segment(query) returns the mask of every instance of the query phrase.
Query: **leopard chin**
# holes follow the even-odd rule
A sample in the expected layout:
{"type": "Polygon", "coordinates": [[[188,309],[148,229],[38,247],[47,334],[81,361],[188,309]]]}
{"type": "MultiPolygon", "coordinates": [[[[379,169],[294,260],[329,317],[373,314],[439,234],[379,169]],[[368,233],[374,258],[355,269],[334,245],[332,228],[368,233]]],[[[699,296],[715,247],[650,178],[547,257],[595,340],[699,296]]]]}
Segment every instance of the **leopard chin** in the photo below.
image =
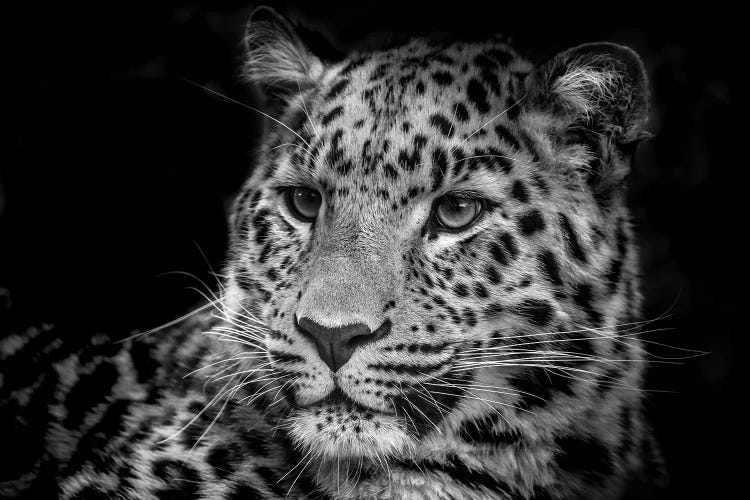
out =
{"type": "Polygon", "coordinates": [[[379,412],[341,398],[329,399],[308,407],[295,409],[287,418],[287,427],[289,435],[297,448],[303,451],[304,456],[310,455],[313,460],[339,460],[343,458],[350,459],[380,461],[386,458],[399,458],[407,456],[414,450],[416,443],[413,435],[408,432],[400,417],[379,412]]]}

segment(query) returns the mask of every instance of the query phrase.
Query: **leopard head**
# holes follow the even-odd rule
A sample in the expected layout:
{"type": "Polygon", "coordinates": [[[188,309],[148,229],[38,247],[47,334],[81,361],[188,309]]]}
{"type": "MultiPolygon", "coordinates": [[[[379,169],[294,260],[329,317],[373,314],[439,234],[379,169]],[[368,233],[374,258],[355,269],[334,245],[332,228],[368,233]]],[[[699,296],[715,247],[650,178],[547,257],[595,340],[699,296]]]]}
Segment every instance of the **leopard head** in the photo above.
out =
{"type": "Polygon", "coordinates": [[[255,11],[246,32],[245,78],[266,91],[268,128],[252,174],[235,203],[231,219],[231,250],[227,268],[226,305],[241,321],[252,312],[266,328],[253,338],[264,355],[247,363],[257,370],[256,395],[278,418],[294,443],[323,460],[403,458],[465,443],[485,427],[491,432],[544,432],[551,426],[569,425],[596,405],[594,394],[609,380],[638,384],[639,369],[616,374],[605,361],[626,350],[631,359],[639,356],[637,341],[616,328],[631,321],[638,306],[635,266],[623,186],[635,144],[645,135],[647,84],[643,66],[633,50],[612,44],[588,44],[565,51],[537,68],[521,57],[499,36],[480,42],[417,39],[378,51],[357,52],[338,58],[316,52],[305,33],[269,8],[255,11]]]}

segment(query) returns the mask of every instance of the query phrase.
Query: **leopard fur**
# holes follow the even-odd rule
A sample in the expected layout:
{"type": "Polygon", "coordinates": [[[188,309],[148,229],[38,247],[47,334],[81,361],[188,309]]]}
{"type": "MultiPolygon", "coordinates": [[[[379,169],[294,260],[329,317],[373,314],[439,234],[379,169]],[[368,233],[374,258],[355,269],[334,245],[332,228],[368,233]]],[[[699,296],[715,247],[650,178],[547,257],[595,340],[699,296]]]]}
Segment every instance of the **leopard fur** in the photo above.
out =
{"type": "Polygon", "coordinates": [[[3,443],[24,443],[2,472],[0,497],[151,498],[511,499],[642,498],[663,480],[659,456],[642,409],[645,351],[640,339],[638,256],[626,201],[625,180],[636,143],[646,134],[647,78],[639,57],[628,48],[605,43],[576,46],[537,68],[519,55],[502,36],[473,42],[420,39],[331,61],[318,57],[289,21],[266,7],[253,13],[246,36],[245,78],[269,92],[269,127],[254,170],[234,204],[230,218],[231,238],[221,296],[177,326],[118,342],[100,334],[83,343],[60,327],[45,326],[17,331],[0,342],[3,443]],[[357,323],[369,335],[335,371],[299,320],[306,318],[330,332],[357,323]],[[482,201],[482,214],[470,226],[450,232],[434,220],[435,201],[455,192],[482,201]],[[294,216],[284,194],[298,185],[315,190],[324,200],[312,223],[294,216]]]}

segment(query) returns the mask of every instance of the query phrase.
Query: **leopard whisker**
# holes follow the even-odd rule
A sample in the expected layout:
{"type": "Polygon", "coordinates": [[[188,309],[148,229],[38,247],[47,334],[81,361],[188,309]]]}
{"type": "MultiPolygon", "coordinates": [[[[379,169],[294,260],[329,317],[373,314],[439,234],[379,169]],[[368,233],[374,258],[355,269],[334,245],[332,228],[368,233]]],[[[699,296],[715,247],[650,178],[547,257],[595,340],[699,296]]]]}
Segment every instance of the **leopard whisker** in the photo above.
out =
{"type": "Polygon", "coordinates": [[[284,480],[288,475],[292,473],[295,469],[301,465],[303,461],[315,451],[313,448],[310,448],[306,454],[297,462],[297,464],[288,471],[276,481],[277,484],[284,480]]]}
{"type": "Polygon", "coordinates": [[[247,370],[244,370],[236,372],[232,375],[226,375],[214,378],[213,380],[217,381],[222,380],[231,376],[237,375],[261,373],[262,372],[267,372],[276,371],[272,368],[261,368],[271,364],[270,362],[261,365],[258,367],[247,370]]]}
{"type": "Polygon", "coordinates": [[[241,300],[233,299],[234,304],[240,307],[241,311],[231,310],[231,314],[227,313],[226,309],[226,302],[221,302],[225,307],[219,310],[228,321],[236,320],[241,321],[245,324],[251,325],[252,324],[256,324],[258,328],[267,330],[268,328],[266,324],[262,321],[251,311],[247,309],[241,300]],[[248,321],[239,320],[237,317],[243,318],[248,321]]]}
{"type": "Polygon", "coordinates": [[[261,377],[257,379],[249,380],[236,390],[251,383],[266,382],[261,387],[252,394],[244,397],[238,400],[238,404],[252,405],[256,401],[266,394],[276,389],[276,387],[271,387],[267,389],[265,388],[284,377],[282,376],[272,378],[269,380],[265,377],[261,377]]]}
{"type": "Polygon", "coordinates": [[[249,342],[245,340],[233,337],[226,334],[213,334],[219,336],[219,340],[223,342],[232,343],[237,343],[246,346],[254,347],[255,348],[259,347],[259,345],[255,343],[249,342]]]}
{"type": "Polygon", "coordinates": [[[203,333],[222,338],[229,338],[241,340],[258,344],[256,348],[259,352],[267,352],[267,350],[263,344],[264,338],[252,333],[239,330],[228,327],[218,326],[209,331],[203,333]]]}
{"type": "Polygon", "coordinates": [[[219,311],[220,315],[214,316],[222,319],[235,327],[255,332],[259,334],[265,334],[269,330],[267,326],[261,322],[252,320],[248,321],[246,319],[242,319],[246,316],[241,313],[236,312],[231,315],[227,315],[224,311],[219,311]]]}
{"type": "MultiPolygon", "coordinates": [[[[411,402],[408,397],[404,393],[404,397],[411,406],[424,417],[426,421],[430,423],[435,429],[438,434],[442,434],[442,430],[438,427],[436,423],[429,418],[422,410],[411,402]]],[[[427,399],[422,396],[421,397],[425,400],[429,402],[427,399]]],[[[417,392],[418,396],[420,394],[417,392]]]]}
{"type": "MultiPolygon", "coordinates": [[[[196,275],[190,272],[177,270],[178,271],[170,271],[162,273],[158,276],[175,275],[179,275],[188,277],[198,282],[205,290],[205,291],[192,286],[186,288],[192,290],[199,294],[208,301],[219,301],[221,297],[216,295],[209,285],[206,283],[196,275]]],[[[198,251],[202,253],[199,247],[198,251]]]]}
{"type": "MultiPolygon", "coordinates": [[[[183,379],[189,377],[199,372],[213,367],[220,364],[235,361],[233,362],[238,362],[243,359],[246,359],[243,357],[231,357],[233,358],[222,359],[218,361],[210,363],[199,368],[193,370],[184,375],[183,374],[183,379]]],[[[249,358],[252,359],[252,357],[249,358]]]]}
{"type": "Polygon", "coordinates": [[[145,337],[176,325],[189,318],[215,305],[211,303],[207,303],[196,308],[189,312],[182,315],[175,319],[154,328],[148,330],[144,332],[140,332],[116,341],[114,343],[118,344],[133,340],[139,340],[145,337]]]}
{"type": "Polygon", "coordinates": [[[197,446],[204,438],[207,435],[223,412],[231,398],[228,394],[224,401],[224,402],[217,413],[214,417],[211,422],[204,431],[195,442],[191,448],[189,453],[192,453],[197,446]]]}
{"type": "MultiPolygon", "coordinates": [[[[532,393],[515,388],[503,386],[497,386],[478,384],[473,383],[467,385],[467,387],[474,388],[483,388],[480,390],[489,391],[496,390],[498,394],[511,396],[524,395],[539,398],[537,395],[532,393]]],[[[444,376],[440,378],[441,381],[452,380],[461,383],[464,379],[444,376]]]]}
{"type": "MultiPolygon", "coordinates": [[[[298,96],[299,95],[302,105],[301,107],[307,118],[309,123],[313,130],[316,136],[320,135],[317,129],[308,112],[304,98],[304,95],[301,89],[298,78],[297,80],[297,84],[299,92],[298,96]]],[[[299,104],[296,105],[299,107],[299,104]]]]}
{"type": "Polygon", "coordinates": [[[216,377],[228,371],[234,370],[239,367],[240,363],[238,361],[237,363],[233,363],[227,366],[225,366],[217,371],[211,374],[211,376],[207,378],[206,382],[204,384],[204,390],[207,385],[215,381],[216,377]]]}
{"type": "Polygon", "coordinates": [[[472,137],[494,121],[502,116],[512,109],[517,106],[527,97],[528,93],[525,93],[524,95],[502,111],[486,122],[476,130],[465,138],[460,144],[461,146],[468,141],[472,137]]]}
{"type": "Polygon", "coordinates": [[[304,472],[310,464],[315,457],[316,456],[312,456],[302,468],[292,483],[285,497],[288,497],[292,490],[293,490],[294,486],[304,472]]]}
{"type": "MultiPolygon", "coordinates": [[[[417,427],[415,423],[409,414],[408,411],[404,411],[404,414],[411,422],[416,434],[420,433],[419,432],[417,427]]],[[[398,415],[398,412],[394,401],[391,400],[390,403],[392,407],[392,410],[394,415],[398,415]]],[[[411,404],[405,394],[399,389],[403,398],[404,399],[411,404]]]]}
{"type": "MultiPolygon", "coordinates": [[[[450,382],[446,379],[441,377],[436,379],[437,383],[428,383],[428,385],[434,385],[441,388],[441,384],[448,385],[454,388],[465,392],[470,395],[472,399],[477,399],[484,402],[490,406],[490,408],[497,412],[507,423],[506,417],[496,408],[491,405],[489,401],[482,398],[470,391],[464,386],[457,385],[450,382]]],[[[498,401],[492,401],[493,404],[498,404],[502,406],[507,406],[515,408],[520,409],[512,405],[498,401]]],[[[436,391],[431,391],[440,394],[446,394],[436,391]]]]}
{"type": "Polygon", "coordinates": [[[263,349],[262,339],[257,338],[243,332],[233,331],[229,331],[225,328],[219,327],[202,333],[206,335],[214,336],[223,341],[236,341],[253,347],[257,349],[263,349]]]}
{"type": "Polygon", "coordinates": [[[463,364],[475,363],[490,360],[500,361],[507,360],[530,359],[529,356],[537,359],[553,359],[571,361],[600,361],[605,362],[609,360],[603,357],[577,354],[568,352],[557,351],[529,350],[515,350],[517,351],[486,353],[485,354],[477,353],[464,356],[457,356],[457,359],[463,364]]]}
{"type": "Polygon", "coordinates": [[[641,358],[612,358],[600,356],[584,355],[563,351],[530,351],[519,351],[504,353],[492,353],[484,355],[476,354],[468,356],[464,356],[460,362],[464,364],[480,363],[484,360],[495,360],[508,358],[512,361],[548,360],[550,361],[571,362],[612,364],[625,363],[662,364],[677,365],[682,364],[681,361],[692,359],[697,356],[678,358],[654,360],[649,360],[641,358]],[[526,355],[538,355],[535,357],[530,357],[514,358],[517,354],[526,355]]]}
{"type": "MultiPolygon", "coordinates": [[[[424,387],[424,386],[421,382],[417,381],[417,383],[431,399],[436,409],[441,413],[441,417],[445,419],[445,413],[443,412],[443,408],[441,408],[441,406],[446,408],[445,409],[450,413],[450,409],[449,409],[443,404],[438,403],[437,401],[432,395],[428,389],[424,387]]],[[[422,392],[420,391],[418,390],[418,392],[422,392]]]]}
{"type": "Polygon", "coordinates": [[[478,155],[470,156],[455,160],[457,162],[459,162],[467,160],[483,158],[499,158],[511,160],[516,161],[518,161],[517,158],[501,155],[487,154],[489,155],[478,155]]]}
{"type": "MultiPolygon", "coordinates": [[[[487,392],[501,395],[514,396],[518,395],[522,391],[500,390],[502,388],[489,388],[492,386],[484,386],[473,384],[467,384],[466,387],[476,391],[483,392],[487,392]]],[[[440,384],[430,384],[433,385],[440,386],[440,384]]]]}
{"type": "Polygon", "coordinates": [[[283,398],[279,398],[279,396],[284,388],[284,387],[293,382],[293,379],[289,379],[280,386],[277,392],[274,396],[271,403],[267,406],[266,413],[267,413],[270,408],[282,401],[283,401],[283,398]]]}
{"type": "Polygon", "coordinates": [[[252,106],[248,105],[198,83],[183,77],[183,80],[202,89],[236,104],[256,112],[270,119],[280,125],[299,138],[309,149],[311,145],[306,141],[300,135],[287,125],[279,120],[268,114],[252,106]]]}
{"type": "Polygon", "coordinates": [[[264,341],[265,337],[260,335],[256,332],[250,331],[243,329],[239,329],[226,326],[216,326],[211,330],[215,332],[225,333],[230,335],[234,335],[252,340],[264,341]]]}
{"type": "MultiPolygon", "coordinates": [[[[450,129],[449,127],[448,137],[452,137],[454,127],[455,127],[457,112],[460,102],[459,103],[458,101],[454,107],[454,111],[452,115],[450,129]]],[[[440,171],[444,174],[444,172],[440,171]]]]}
{"type": "Polygon", "coordinates": [[[293,146],[295,147],[299,145],[296,143],[283,143],[270,148],[269,147],[269,151],[272,151],[282,147],[293,146]]]}
{"type": "MultiPolygon", "coordinates": [[[[194,417],[181,427],[178,431],[171,435],[157,442],[157,444],[164,443],[176,437],[181,434],[184,430],[194,423],[202,414],[215,404],[215,402],[219,400],[221,396],[221,392],[219,392],[199,411],[198,411],[194,417]]],[[[228,380],[224,387],[225,388],[232,382],[228,380]]]]}
{"type": "MultiPolygon", "coordinates": [[[[601,374],[594,372],[577,368],[556,365],[548,363],[489,363],[481,367],[493,367],[495,366],[541,368],[548,370],[555,371],[562,375],[575,380],[583,381],[589,383],[596,383],[596,380],[590,380],[583,378],[573,376],[570,372],[583,373],[591,376],[595,378],[615,378],[605,374],[601,374]]],[[[620,388],[635,390],[641,392],[657,392],[655,391],[648,391],[640,389],[627,385],[621,385],[620,388]]],[[[456,370],[472,370],[478,368],[476,365],[469,367],[457,367],[456,370]]]]}
{"type": "MultiPolygon", "coordinates": [[[[642,331],[634,331],[634,333],[628,335],[624,335],[614,330],[622,326],[636,325],[628,329],[620,330],[625,332],[632,331],[650,322],[637,322],[635,323],[626,323],[609,327],[590,328],[584,327],[580,329],[545,332],[540,332],[527,334],[502,336],[501,339],[518,339],[542,337],[578,333],[595,333],[598,335],[589,339],[578,338],[568,339],[563,338],[554,340],[565,341],[594,340],[602,340],[613,339],[619,337],[633,337],[645,334],[673,330],[673,328],[664,328],[642,331]],[[609,330],[609,332],[600,332],[604,330],[609,330]]],[[[470,348],[466,350],[479,349],[485,349],[483,348],[470,348]]],[[[503,348],[501,346],[496,348],[503,348]]]]}
{"type": "MultiPolygon", "coordinates": [[[[470,391],[462,387],[447,383],[446,384],[463,391],[469,394],[461,396],[464,398],[476,400],[481,402],[487,406],[493,411],[497,413],[501,418],[507,422],[506,417],[497,409],[492,405],[495,404],[502,406],[510,407],[518,410],[529,411],[510,404],[497,401],[493,401],[482,398],[474,394],[470,391]]],[[[447,393],[440,391],[432,391],[433,393],[438,394],[450,396],[454,396],[453,394],[447,393]]]]}

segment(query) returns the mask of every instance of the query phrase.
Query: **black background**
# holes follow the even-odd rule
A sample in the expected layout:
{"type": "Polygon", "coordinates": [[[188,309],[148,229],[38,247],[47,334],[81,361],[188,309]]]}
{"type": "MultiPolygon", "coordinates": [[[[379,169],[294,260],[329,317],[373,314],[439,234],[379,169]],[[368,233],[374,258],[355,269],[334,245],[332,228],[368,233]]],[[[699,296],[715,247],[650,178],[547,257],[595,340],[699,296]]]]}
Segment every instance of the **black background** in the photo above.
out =
{"type": "MultiPolygon", "coordinates": [[[[226,240],[225,206],[248,172],[261,121],[256,113],[186,83],[189,79],[244,102],[255,102],[238,78],[242,27],[253,6],[236,1],[150,4],[103,2],[97,7],[50,6],[32,2],[1,15],[3,67],[0,128],[0,285],[10,288],[13,305],[36,321],[49,320],[74,324],[82,336],[100,329],[121,337],[134,328],[146,329],[179,316],[202,299],[192,287],[218,289],[211,270],[220,271],[226,240]]],[[[361,4],[317,2],[269,3],[323,31],[342,48],[372,32],[476,34],[495,31],[510,34],[533,60],[543,61],[558,51],[583,42],[605,40],[629,45],[641,54],[651,77],[653,104],[650,130],[657,135],[640,148],[632,180],[632,205],[642,244],[646,318],[670,315],[653,325],[673,330],[652,334],[651,340],[710,353],[703,357],[651,369],[648,386],[657,391],[646,396],[673,475],[672,498],[727,498],[740,492],[740,452],[747,422],[737,404],[746,393],[739,385],[743,308],[744,243],[746,186],[742,177],[747,147],[737,109],[746,55],[741,53],[742,16],[713,3],[693,12],[685,7],[656,12],[657,4],[567,4],[552,8],[530,2],[459,2],[453,6],[401,2],[361,4]]],[[[660,353],[679,354],[675,349],[658,348],[660,353]]]]}

